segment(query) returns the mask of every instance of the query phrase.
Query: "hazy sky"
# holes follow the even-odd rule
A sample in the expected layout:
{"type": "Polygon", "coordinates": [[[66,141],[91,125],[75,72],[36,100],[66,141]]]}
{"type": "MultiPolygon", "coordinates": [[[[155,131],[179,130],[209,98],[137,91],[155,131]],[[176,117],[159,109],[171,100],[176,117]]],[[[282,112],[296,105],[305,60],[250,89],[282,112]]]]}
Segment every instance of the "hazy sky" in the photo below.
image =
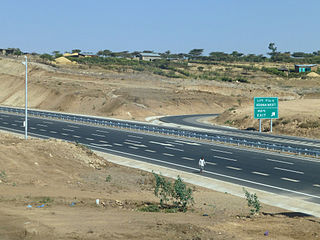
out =
{"type": "Polygon", "coordinates": [[[294,52],[299,51],[312,52],[320,49],[320,0],[303,1],[299,0],[140,0],[55,0],[51,1],[39,0],[1,0],[0,25],[0,48],[16,47],[26,52],[50,53],[55,50],[63,52],[75,49],[80,49],[84,52],[96,52],[103,49],[115,51],[153,50],[157,52],[162,52],[169,50],[174,53],[187,52],[195,48],[205,48],[205,54],[214,51],[232,52],[234,50],[245,53],[265,54],[268,50],[268,44],[273,41],[281,52],[287,51],[294,52]]]}

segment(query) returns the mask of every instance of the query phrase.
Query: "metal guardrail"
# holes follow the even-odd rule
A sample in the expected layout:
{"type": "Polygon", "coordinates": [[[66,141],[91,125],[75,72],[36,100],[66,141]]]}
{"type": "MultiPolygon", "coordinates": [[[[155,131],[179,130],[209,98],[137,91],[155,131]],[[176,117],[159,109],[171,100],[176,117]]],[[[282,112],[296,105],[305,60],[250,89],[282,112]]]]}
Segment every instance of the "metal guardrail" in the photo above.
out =
{"type": "MultiPolygon", "coordinates": [[[[214,142],[231,144],[235,145],[262,149],[287,153],[310,156],[318,158],[320,154],[320,151],[315,151],[314,149],[291,147],[293,146],[265,142],[259,141],[250,141],[246,139],[237,138],[215,134],[198,132],[189,130],[179,130],[174,128],[166,127],[160,127],[146,124],[104,119],[102,118],[81,116],[71,115],[60,113],[52,113],[43,111],[35,110],[28,110],[28,114],[37,117],[43,117],[57,119],[67,120],[77,122],[93,124],[111,127],[127,129],[138,131],[150,132],[162,134],[167,135],[179,136],[196,139],[203,140],[214,141],[214,142]]],[[[0,111],[14,113],[24,115],[24,109],[5,107],[0,107],[0,111]]]]}

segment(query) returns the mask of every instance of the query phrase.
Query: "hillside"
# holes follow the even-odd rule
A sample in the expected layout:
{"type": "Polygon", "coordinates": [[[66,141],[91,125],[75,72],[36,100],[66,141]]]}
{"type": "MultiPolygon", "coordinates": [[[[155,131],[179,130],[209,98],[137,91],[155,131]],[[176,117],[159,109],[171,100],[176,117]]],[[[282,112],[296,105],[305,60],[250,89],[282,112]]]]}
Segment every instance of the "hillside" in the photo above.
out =
{"type": "Polygon", "coordinates": [[[151,204],[159,204],[159,199],[154,196],[154,178],[151,173],[116,165],[107,161],[108,155],[105,159],[99,157],[83,146],[55,140],[46,140],[30,139],[26,141],[8,134],[0,133],[0,238],[5,240],[14,239],[50,240],[55,239],[65,240],[70,239],[176,239],[258,239],[267,238],[264,234],[268,231],[269,238],[282,240],[293,239],[319,239],[319,219],[262,204],[262,213],[258,216],[250,216],[250,210],[245,199],[195,186],[189,186],[193,189],[195,204],[185,213],[145,212],[138,210],[151,204]],[[100,200],[96,206],[96,199],[100,200]]]}
{"type": "MultiPolygon", "coordinates": [[[[126,62],[97,64],[85,62],[80,64],[65,65],[43,64],[39,59],[31,58],[28,74],[28,81],[29,107],[49,110],[70,112],[126,119],[144,120],[148,116],[211,113],[221,113],[221,117],[211,120],[213,123],[241,128],[258,127],[258,121],[253,119],[253,98],[258,96],[279,97],[279,115],[280,119],[274,122],[273,132],[311,137],[320,137],[318,117],[319,115],[320,77],[304,75],[300,77],[296,76],[285,77],[281,75],[272,74],[270,69],[280,67],[282,64],[266,63],[221,63],[204,64],[196,63],[165,65],[148,65],[143,68],[137,68],[137,63],[129,63],[136,60],[126,60],[126,62]],[[160,76],[155,69],[168,67],[175,77],[160,76]]],[[[4,89],[0,94],[0,105],[24,107],[24,67],[21,63],[22,59],[7,58],[1,57],[0,62],[0,89],[4,89]]],[[[263,128],[268,131],[269,121],[264,121],[263,128]]]]}

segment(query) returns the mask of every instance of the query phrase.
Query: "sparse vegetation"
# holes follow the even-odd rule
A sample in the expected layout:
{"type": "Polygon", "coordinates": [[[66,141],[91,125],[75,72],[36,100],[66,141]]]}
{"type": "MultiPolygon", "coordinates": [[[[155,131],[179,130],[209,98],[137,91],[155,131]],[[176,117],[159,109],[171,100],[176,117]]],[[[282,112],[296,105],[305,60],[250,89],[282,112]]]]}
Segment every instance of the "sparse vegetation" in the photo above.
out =
{"type": "Polygon", "coordinates": [[[257,197],[256,193],[252,194],[248,192],[244,187],[243,190],[244,191],[248,206],[249,207],[251,207],[250,212],[252,215],[255,214],[259,214],[260,211],[262,207],[259,200],[258,199],[258,195],[257,197]]]}
{"type": "Polygon", "coordinates": [[[174,207],[180,211],[184,211],[183,212],[187,211],[189,205],[193,204],[193,202],[192,189],[187,187],[180,177],[179,175],[173,184],[172,185],[171,181],[166,179],[162,176],[155,173],[153,173],[154,176],[156,181],[155,183],[155,187],[154,191],[155,195],[156,196],[160,198],[160,206],[163,208],[169,208],[167,207],[165,206],[169,203],[172,203],[174,207]]]}

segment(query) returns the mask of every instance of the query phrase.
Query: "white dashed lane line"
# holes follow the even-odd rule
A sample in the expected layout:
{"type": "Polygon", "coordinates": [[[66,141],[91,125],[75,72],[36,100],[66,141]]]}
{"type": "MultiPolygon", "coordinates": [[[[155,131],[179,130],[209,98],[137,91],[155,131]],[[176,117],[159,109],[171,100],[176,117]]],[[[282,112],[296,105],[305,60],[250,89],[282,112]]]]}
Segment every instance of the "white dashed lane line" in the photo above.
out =
{"type": "Polygon", "coordinates": [[[52,122],[44,121],[41,122],[48,124],[54,124],[52,122]]]}
{"type": "Polygon", "coordinates": [[[148,149],[144,150],[147,152],[155,153],[156,151],[148,149]]]}
{"type": "Polygon", "coordinates": [[[269,174],[260,172],[255,172],[257,171],[251,173],[264,176],[269,176],[269,174]]]}
{"type": "Polygon", "coordinates": [[[304,172],[292,170],[291,169],[287,169],[276,167],[274,167],[274,169],[282,171],[291,172],[299,174],[304,174],[304,172]]]}
{"type": "Polygon", "coordinates": [[[163,155],[168,156],[175,156],[175,155],[167,153],[163,153],[163,155]]]}
{"type": "Polygon", "coordinates": [[[138,147],[130,146],[127,147],[133,149],[138,149],[138,147]]]}
{"type": "Polygon", "coordinates": [[[241,171],[243,169],[239,168],[230,166],[226,166],[226,168],[234,170],[241,171]]]}
{"type": "Polygon", "coordinates": [[[124,140],[127,142],[138,143],[136,144],[141,144],[141,141],[131,140],[132,139],[128,139],[124,140]]]}
{"type": "Polygon", "coordinates": [[[149,141],[149,143],[160,145],[165,146],[169,146],[173,147],[173,145],[171,144],[159,142],[153,141],[149,141]]]}
{"type": "Polygon", "coordinates": [[[96,130],[96,132],[106,133],[110,133],[108,131],[104,130],[96,130]]]}
{"type": "Polygon", "coordinates": [[[211,165],[217,165],[217,163],[212,162],[208,162],[207,160],[206,164],[211,165]]]}
{"type": "Polygon", "coordinates": [[[46,132],[48,130],[44,129],[39,129],[39,131],[46,132]]]}
{"type": "Polygon", "coordinates": [[[183,146],[185,144],[179,143],[174,142],[166,141],[166,143],[172,144],[180,146],[183,146]]]}
{"type": "Polygon", "coordinates": [[[211,149],[211,151],[223,153],[230,154],[232,154],[232,152],[224,151],[215,149],[211,149]]]}
{"type": "Polygon", "coordinates": [[[124,142],[124,144],[131,145],[137,147],[148,147],[146,145],[133,143],[131,142],[124,142]]]}
{"type": "Polygon", "coordinates": [[[108,143],[108,141],[100,140],[99,141],[99,142],[106,143],[108,143]]]}
{"type": "Polygon", "coordinates": [[[86,140],[93,141],[95,139],[89,138],[85,138],[86,140]]]}
{"type": "Polygon", "coordinates": [[[41,124],[36,124],[37,126],[44,127],[49,127],[47,125],[41,124]]]}
{"type": "Polygon", "coordinates": [[[61,135],[68,136],[70,134],[65,133],[61,133],[61,135]]]}
{"type": "Polygon", "coordinates": [[[75,132],[73,131],[75,130],[71,129],[62,128],[62,130],[71,132],[75,132]]]}
{"type": "Polygon", "coordinates": [[[10,124],[13,126],[17,126],[18,125],[14,123],[10,124]]]}
{"type": "Polygon", "coordinates": [[[316,187],[320,188],[320,185],[318,184],[313,184],[314,187],[316,187]]]}
{"type": "Polygon", "coordinates": [[[272,159],[267,158],[266,160],[269,161],[280,163],[291,165],[292,165],[295,163],[283,161],[280,160],[272,159]]]}
{"type": "Polygon", "coordinates": [[[184,150],[170,147],[165,147],[166,149],[170,149],[171,150],[183,152],[184,150]]]}
{"type": "MultiPolygon", "coordinates": [[[[31,127],[30,128],[30,129],[35,130],[37,128],[31,127]]],[[[51,132],[51,131],[50,130],[50,132],[51,132]]]]}
{"type": "Polygon", "coordinates": [[[8,123],[7,122],[3,122],[3,124],[8,125],[8,123]]]}
{"type": "Polygon", "coordinates": [[[128,137],[136,138],[139,139],[143,139],[143,137],[134,135],[128,135],[128,137]]]}
{"type": "Polygon", "coordinates": [[[50,131],[50,133],[52,133],[56,134],[58,132],[54,131],[50,131]]]}
{"type": "Polygon", "coordinates": [[[196,160],[195,159],[186,157],[182,157],[182,159],[192,161],[196,160]]]}
{"type": "Polygon", "coordinates": [[[300,180],[293,179],[287,178],[281,178],[282,180],[294,182],[300,182],[300,180]]]}
{"type": "Polygon", "coordinates": [[[80,136],[74,135],[72,136],[75,138],[82,138],[80,136]]]}
{"type": "Polygon", "coordinates": [[[103,137],[107,137],[105,135],[97,134],[93,134],[95,133],[91,134],[92,136],[103,137]]]}
{"type": "Polygon", "coordinates": [[[214,158],[223,159],[223,160],[232,161],[236,162],[238,160],[230,158],[229,158],[218,156],[214,156],[214,158]]]}
{"type": "Polygon", "coordinates": [[[123,146],[123,144],[115,143],[112,144],[118,146],[123,146]]]}

